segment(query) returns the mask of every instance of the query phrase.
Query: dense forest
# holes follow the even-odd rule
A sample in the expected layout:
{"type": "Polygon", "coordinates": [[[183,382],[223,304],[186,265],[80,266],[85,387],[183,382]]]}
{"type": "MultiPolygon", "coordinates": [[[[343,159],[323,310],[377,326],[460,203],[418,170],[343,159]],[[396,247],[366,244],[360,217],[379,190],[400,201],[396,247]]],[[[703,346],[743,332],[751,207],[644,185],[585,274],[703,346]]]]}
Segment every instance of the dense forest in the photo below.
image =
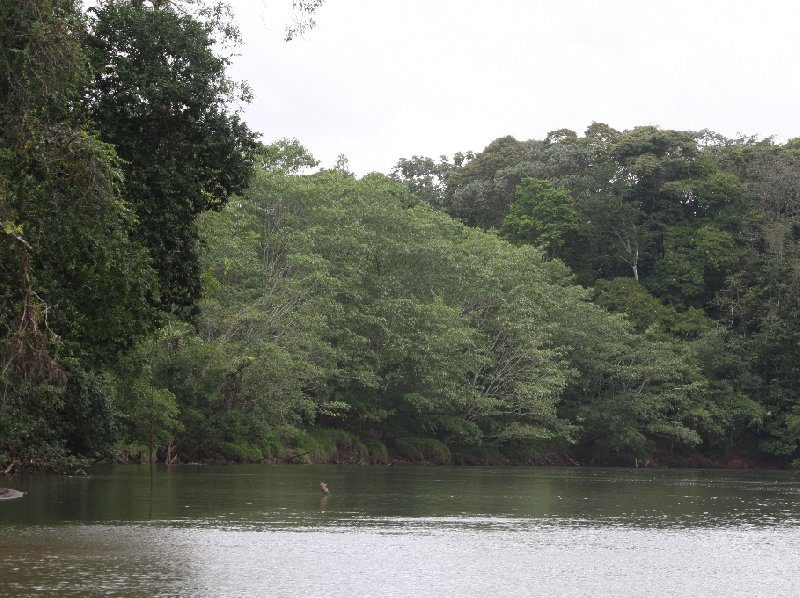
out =
{"type": "Polygon", "coordinates": [[[184,1],[102,0],[86,12],[76,0],[16,0],[0,4],[0,450],[2,470],[30,467],[69,471],[93,460],[461,463],[784,466],[800,463],[800,139],[777,145],[773,140],[643,126],[623,131],[592,122],[582,135],[562,128],[539,140],[495,139],[482,152],[400,159],[391,173],[354,177],[344,160],[325,170],[299,141],[286,139],[263,145],[236,112],[250,92],[225,74],[230,59],[220,49],[236,46],[237,32],[223,6],[184,1]]]}

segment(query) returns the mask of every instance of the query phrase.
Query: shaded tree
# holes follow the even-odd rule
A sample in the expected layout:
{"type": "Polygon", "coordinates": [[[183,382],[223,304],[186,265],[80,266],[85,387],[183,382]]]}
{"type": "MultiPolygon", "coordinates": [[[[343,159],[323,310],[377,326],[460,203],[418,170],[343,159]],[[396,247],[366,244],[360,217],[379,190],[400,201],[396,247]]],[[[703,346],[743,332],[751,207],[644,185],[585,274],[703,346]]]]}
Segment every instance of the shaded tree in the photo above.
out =
{"type": "Polygon", "coordinates": [[[214,43],[231,39],[234,31],[214,21],[200,21],[171,3],[125,0],[106,0],[91,9],[90,32],[86,41],[95,77],[87,101],[92,122],[104,140],[114,145],[123,162],[125,175],[124,192],[139,218],[139,235],[144,241],[159,273],[162,308],[194,315],[201,288],[196,250],[197,234],[194,219],[203,211],[221,209],[232,194],[243,190],[247,184],[256,146],[253,134],[232,109],[235,102],[249,99],[247,90],[237,86],[225,75],[229,60],[215,53],[214,43]]]}
{"type": "Polygon", "coordinates": [[[577,215],[572,198],[567,190],[557,188],[548,181],[525,177],[515,191],[515,201],[511,205],[502,227],[503,235],[513,242],[534,244],[543,248],[546,260],[551,260],[557,257],[558,252],[565,242],[564,238],[567,233],[575,230],[577,226],[577,215]]]}
{"type": "Polygon", "coordinates": [[[120,167],[113,148],[89,133],[80,107],[82,87],[87,80],[87,61],[80,43],[84,35],[83,22],[76,2],[61,0],[27,0],[3,4],[0,10],[0,35],[4,41],[0,53],[0,219],[0,362],[0,459],[23,457],[43,461],[64,460],[67,448],[79,454],[107,454],[113,441],[114,392],[103,370],[138,338],[154,329],[157,319],[150,302],[157,296],[157,283],[145,249],[131,234],[137,220],[120,196],[120,167]]]}

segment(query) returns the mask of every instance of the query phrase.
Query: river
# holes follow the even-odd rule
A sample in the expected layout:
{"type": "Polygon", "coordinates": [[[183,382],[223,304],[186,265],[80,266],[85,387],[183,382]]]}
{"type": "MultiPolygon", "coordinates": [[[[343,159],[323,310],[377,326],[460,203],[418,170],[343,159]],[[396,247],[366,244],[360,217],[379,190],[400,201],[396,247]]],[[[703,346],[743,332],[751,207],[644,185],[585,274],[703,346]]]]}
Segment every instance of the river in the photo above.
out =
{"type": "Polygon", "coordinates": [[[800,472],[758,471],[548,468],[492,468],[229,465],[158,468],[152,481],[147,466],[95,467],[89,477],[25,476],[3,482],[27,493],[24,498],[0,503],[0,596],[303,596],[340,597],[367,596],[800,596],[800,472]],[[325,480],[332,493],[323,498],[318,482],[325,480]]]}

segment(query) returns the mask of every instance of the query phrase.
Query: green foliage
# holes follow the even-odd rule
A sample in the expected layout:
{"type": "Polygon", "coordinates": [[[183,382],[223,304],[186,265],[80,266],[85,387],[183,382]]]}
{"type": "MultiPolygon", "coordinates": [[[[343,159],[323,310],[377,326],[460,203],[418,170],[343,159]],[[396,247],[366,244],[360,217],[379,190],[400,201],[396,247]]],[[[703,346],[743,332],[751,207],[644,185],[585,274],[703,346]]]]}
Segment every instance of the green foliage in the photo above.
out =
{"type": "Polygon", "coordinates": [[[315,436],[322,443],[335,446],[336,459],[347,459],[361,461],[368,459],[371,455],[367,446],[356,436],[344,430],[334,429],[317,429],[313,431],[315,436]]]}
{"type": "Polygon", "coordinates": [[[365,443],[369,456],[371,462],[377,464],[385,464],[389,463],[389,455],[388,450],[384,443],[377,439],[367,439],[365,443]]]}
{"type": "Polygon", "coordinates": [[[442,208],[446,205],[444,196],[446,191],[450,175],[475,157],[473,152],[457,152],[453,157],[452,164],[447,156],[440,156],[438,163],[429,157],[414,156],[410,159],[400,159],[391,172],[391,178],[396,181],[404,183],[411,193],[435,207],[442,208]]]}
{"type": "Polygon", "coordinates": [[[675,305],[689,305],[700,307],[710,304],[736,260],[736,243],[732,234],[711,225],[706,225],[698,227],[671,227],[667,230],[664,245],[664,256],[655,266],[653,275],[646,283],[657,295],[675,305]]]}
{"type": "Polygon", "coordinates": [[[516,201],[510,205],[509,212],[504,221],[502,229],[504,236],[513,242],[534,244],[543,248],[546,259],[554,259],[557,255],[559,248],[564,245],[564,236],[577,227],[577,216],[571,196],[567,190],[557,188],[551,183],[547,181],[528,177],[523,179],[515,192],[516,201]]]}
{"type": "Polygon", "coordinates": [[[563,415],[573,419],[580,429],[577,435],[579,461],[631,462],[634,458],[651,456],[663,440],[687,447],[697,446],[701,439],[691,424],[689,416],[696,403],[697,393],[702,386],[702,377],[685,354],[682,345],[651,330],[637,333],[624,319],[604,316],[599,311],[587,310],[579,317],[565,313],[561,317],[569,322],[564,351],[579,373],[567,388],[561,408],[563,415]]]}
{"type": "MultiPolygon", "coordinates": [[[[373,457],[369,449],[358,437],[344,430],[317,428],[309,431],[296,431],[285,434],[285,439],[288,445],[293,451],[292,461],[304,463],[354,463],[367,462],[373,457]]],[[[380,449],[375,460],[382,456],[380,449]]]]}
{"type": "Polygon", "coordinates": [[[183,427],[179,418],[180,409],[175,395],[169,390],[159,384],[156,375],[161,356],[172,340],[172,331],[167,327],[139,343],[121,359],[116,364],[114,370],[114,382],[116,386],[118,442],[149,447],[151,435],[156,453],[172,444],[183,427]]]}
{"type": "MultiPolygon", "coordinates": [[[[595,122],[582,138],[568,130],[554,131],[541,141],[496,140],[464,167],[449,170],[441,208],[467,222],[490,229],[504,220],[504,233],[515,241],[544,245],[542,233],[550,244],[545,256],[559,255],[583,284],[594,286],[594,300],[612,311],[623,313],[634,325],[634,330],[609,332],[620,341],[615,346],[587,331],[566,332],[557,315],[549,320],[559,331],[560,352],[573,369],[559,405],[558,415],[578,425],[579,452],[609,459],[663,453],[665,444],[716,454],[727,449],[788,458],[799,450],[789,422],[798,400],[795,340],[798,225],[796,200],[800,177],[793,145],[782,147],[748,138],[730,140],[706,131],[682,132],[642,126],[622,133],[595,122]],[[728,340],[720,348],[725,359],[741,364],[738,387],[707,359],[695,362],[723,325],[744,336],[739,344],[728,340]],[[591,338],[619,365],[603,364],[603,355],[573,345],[568,334],[591,338]],[[519,203],[526,183],[535,178],[541,180],[526,206],[519,203]],[[671,364],[672,371],[656,371],[639,360],[644,356],[671,364]],[[561,186],[570,193],[555,202],[542,202],[540,198],[561,186]],[[560,204],[565,212],[540,209],[560,204]],[[752,359],[742,360],[740,351],[749,352],[752,359]]],[[[596,321],[599,331],[609,327],[596,321]]]]}
{"type": "MultiPolygon", "coordinates": [[[[376,174],[359,180],[328,170],[305,178],[262,169],[249,192],[219,214],[207,214],[200,223],[208,241],[206,280],[209,290],[200,335],[191,341],[186,364],[172,359],[171,382],[177,396],[205,397],[196,406],[198,425],[185,439],[215,434],[198,423],[215,420],[213,429],[231,438],[255,438],[286,423],[304,428],[319,424],[376,438],[433,438],[462,447],[496,445],[535,462],[552,447],[575,441],[580,459],[613,462],[653,457],[667,446],[695,450],[704,439],[719,448],[732,428],[746,435],[759,416],[741,396],[724,394],[724,386],[710,381],[717,373],[695,362],[694,344],[715,329],[698,308],[679,312],[661,303],[632,278],[598,283],[594,297],[607,308],[627,314],[635,326],[590,303],[588,294],[573,284],[569,270],[558,261],[542,262],[535,247],[513,246],[493,235],[470,229],[410,199],[403,188],[376,174]],[[739,414],[725,419],[721,414],[728,405],[739,414]],[[192,386],[174,386],[182,378],[192,386]],[[262,367],[264,376],[249,376],[262,367]],[[216,411],[228,413],[218,421],[216,411]]],[[[340,450],[330,438],[311,434],[291,440],[296,460],[335,460],[340,450]]],[[[401,442],[398,450],[408,458],[420,459],[419,446],[401,442]]],[[[558,191],[548,183],[537,183],[540,191],[558,191]]]]}
{"type": "Polygon", "coordinates": [[[614,313],[623,313],[639,333],[654,327],[659,330],[666,330],[677,316],[674,310],[664,305],[641,285],[632,278],[622,277],[612,279],[598,280],[594,287],[593,296],[595,303],[614,313]]]}
{"type": "Polygon", "coordinates": [[[274,460],[283,460],[285,453],[285,449],[278,433],[274,432],[270,432],[263,435],[259,440],[259,444],[265,459],[274,460]]]}
{"type": "Polygon", "coordinates": [[[137,222],[120,194],[121,175],[115,149],[88,133],[80,104],[87,75],[87,60],[81,46],[84,22],[74,1],[27,0],[4,4],[0,10],[0,36],[4,40],[0,55],[0,197],[0,361],[3,370],[0,379],[0,420],[8,421],[0,449],[10,457],[37,462],[70,462],[70,451],[89,456],[106,456],[114,442],[114,387],[105,368],[155,326],[157,318],[150,301],[157,296],[157,283],[146,251],[131,233],[137,222]]]}
{"type": "Polygon", "coordinates": [[[257,168],[270,172],[282,172],[288,174],[300,174],[304,169],[316,167],[320,164],[296,138],[290,139],[283,138],[268,145],[262,145],[258,148],[255,159],[257,168]]]}
{"type": "Polygon", "coordinates": [[[16,385],[12,393],[5,387],[0,408],[0,464],[7,466],[13,461],[28,462],[35,460],[55,461],[60,462],[68,455],[64,442],[59,436],[53,424],[63,406],[62,387],[26,382],[16,385]]]}
{"type": "Polygon", "coordinates": [[[541,463],[544,455],[542,444],[538,442],[531,442],[524,439],[518,439],[505,445],[502,449],[502,455],[508,462],[530,465],[535,465],[541,463]]]}
{"type": "MultiPolygon", "coordinates": [[[[207,244],[205,279],[208,290],[199,334],[176,346],[165,383],[185,406],[183,446],[194,442],[198,450],[208,435],[255,439],[267,430],[287,424],[305,427],[316,423],[369,432],[372,437],[385,426],[395,435],[435,434],[452,440],[506,442],[521,435],[551,438],[566,434],[568,427],[557,417],[555,405],[567,376],[551,335],[546,308],[565,300],[559,288],[568,278],[562,266],[544,267],[530,248],[515,248],[494,237],[468,229],[423,205],[414,205],[405,189],[377,174],[358,181],[327,170],[308,178],[261,170],[249,191],[220,214],[207,214],[200,220],[207,244]]],[[[569,301],[584,301],[576,294],[569,301]]]]}
{"type": "Polygon", "coordinates": [[[231,442],[220,442],[216,447],[220,454],[227,460],[239,462],[258,462],[263,461],[264,456],[260,448],[251,444],[238,444],[231,442]]]}
{"type": "Polygon", "coordinates": [[[455,464],[462,465],[506,465],[510,462],[509,458],[501,452],[501,447],[497,445],[467,444],[457,446],[454,451],[453,458],[455,464]]]}
{"type": "Polygon", "coordinates": [[[667,333],[687,339],[692,339],[714,328],[714,323],[701,309],[689,308],[679,313],[674,307],[665,305],[632,278],[615,278],[608,280],[597,280],[593,290],[593,301],[613,313],[622,313],[634,326],[636,331],[640,333],[648,332],[652,334],[658,332],[667,333]]]}
{"type": "Polygon", "coordinates": [[[131,345],[132,341],[153,329],[156,318],[149,302],[156,292],[157,284],[145,250],[129,233],[136,220],[119,196],[118,183],[120,176],[112,148],[80,132],[71,131],[41,140],[41,146],[27,145],[35,151],[27,168],[41,174],[44,162],[48,165],[44,176],[29,177],[14,190],[20,222],[33,243],[31,253],[36,292],[45,303],[57,307],[47,313],[48,324],[62,339],[64,350],[69,354],[97,364],[107,364],[131,345]]]}
{"type": "Polygon", "coordinates": [[[249,178],[255,147],[254,135],[230,108],[234,102],[248,99],[248,92],[239,88],[225,76],[229,60],[215,54],[215,32],[226,42],[230,28],[215,29],[215,23],[200,21],[170,2],[147,3],[130,0],[104,0],[91,10],[90,29],[87,44],[95,78],[88,95],[88,107],[92,122],[104,140],[114,145],[124,164],[124,191],[139,219],[137,236],[143,240],[159,273],[161,307],[192,315],[201,290],[196,248],[197,236],[194,220],[200,212],[222,208],[232,193],[242,192],[249,178]]]}
{"type": "Polygon", "coordinates": [[[634,463],[641,459],[686,463],[738,455],[788,464],[800,456],[800,158],[797,139],[785,144],[644,126],[622,132],[594,122],[582,136],[562,128],[539,140],[497,139],[478,155],[400,160],[390,178],[375,173],[357,180],[342,154],[333,168],[301,177],[319,164],[295,138],[260,147],[232,107],[250,94],[226,76],[229,59],[216,51],[237,38],[223,11],[197,3],[102,0],[84,18],[73,0],[22,0],[0,6],[0,390],[0,464],[23,460],[45,468],[78,467],[76,457],[107,458],[116,446],[142,453],[144,446],[194,459],[388,462],[389,451],[404,459],[437,463],[464,462],[540,462],[565,451],[583,462],[634,463]]]}
{"type": "Polygon", "coordinates": [[[452,456],[448,447],[436,439],[428,438],[404,437],[395,440],[395,451],[399,457],[405,459],[413,461],[425,461],[440,465],[448,464],[452,461],[452,456]]]}
{"type": "Polygon", "coordinates": [[[324,4],[324,0],[293,0],[293,8],[295,12],[294,24],[286,26],[284,41],[288,42],[298,36],[305,34],[315,27],[316,23],[314,19],[314,15],[319,8],[324,4]]]}
{"type": "Polygon", "coordinates": [[[446,188],[442,202],[447,213],[469,225],[487,228],[499,227],[507,214],[508,207],[513,200],[513,192],[523,177],[538,175],[525,159],[530,151],[526,144],[508,136],[494,141],[461,168],[456,169],[448,175],[446,188]]]}
{"type": "Polygon", "coordinates": [[[67,369],[69,377],[64,393],[62,415],[64,422],[60,435],[64,438],[71,453],[107,459],[112,458],[117,438],[114,417],[116,413],[116,393],[111,376],[106,372],[86,371],[76,365],[67,369]]]}

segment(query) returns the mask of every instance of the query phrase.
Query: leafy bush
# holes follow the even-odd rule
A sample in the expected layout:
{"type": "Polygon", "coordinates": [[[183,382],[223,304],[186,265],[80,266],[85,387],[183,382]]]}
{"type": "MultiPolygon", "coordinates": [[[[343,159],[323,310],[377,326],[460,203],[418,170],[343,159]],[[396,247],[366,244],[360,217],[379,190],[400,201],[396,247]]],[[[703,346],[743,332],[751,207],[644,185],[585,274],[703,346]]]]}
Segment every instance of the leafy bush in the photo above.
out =
{"type": "Polygon", "coordinates": [[[285,455],[285,449],[278,434],[274,433],[269,433],[261,439],[260,447],[265,459],[283,459],[285,455]]]}
{"type": "Polygon", "coordinates": [[[320,428],[309,432],[296,430],[285,431],[282,436],[285,442],[292,450],[293,454],[288,460],[299,463],[326,463],[361,462],[369,459],[371,454],[364,442],[355,435],[344,430],[336,429],[320,428]]]}
{"type": "Polygon", "coordinates": [[[260,448],[252,444],[246,443],[220,442],[217,446],[217,450],[225,459],[240,462],[254,462],[263,461],[264,457],[260,448]]]}
{"type": "Polygon", "coordinates": [[[464,465],[495,465],[508,463],[509,458],[502,454],[498,446],[492,445],[481,445],[472,444],[460,446],[454,457],[455,464],[464,465]]]}
{"type": "Polygon", "coordinates": [[[366,445],[356,436],[344,430],[336,429],[319,429],[313,433],[317,439],[327,447],[332,447],[335,453],[337,458],[344,460],[356,460],[361,461],[369,458],[369,451],[366,445]]]}
{"type": "Polygon", "coordinates": [[[387,464],[389,461],[389,457],[388,450],[384,443],[377,439],[371,439],[366,442],[370,462],[376,464],[387,464]]]}
{"type": "Polygon", "coordinates": [[[530,441],[514,441],[505,445],[500,449],[501,453],[507,457],[511,462],[531,465],[540,462],[543,454],[542,446],[540,442],[530,441]]]}
{"type": "Polygon", "coordinates": [[[395,441],[395,449],[398,456],[402,458],[414,461],[427,461],[437,464],[449,464],[452,460],[452,456],[448,447],[438,440],[427,438],[404,437],[406,438],[400,438],[395,441]]]}

